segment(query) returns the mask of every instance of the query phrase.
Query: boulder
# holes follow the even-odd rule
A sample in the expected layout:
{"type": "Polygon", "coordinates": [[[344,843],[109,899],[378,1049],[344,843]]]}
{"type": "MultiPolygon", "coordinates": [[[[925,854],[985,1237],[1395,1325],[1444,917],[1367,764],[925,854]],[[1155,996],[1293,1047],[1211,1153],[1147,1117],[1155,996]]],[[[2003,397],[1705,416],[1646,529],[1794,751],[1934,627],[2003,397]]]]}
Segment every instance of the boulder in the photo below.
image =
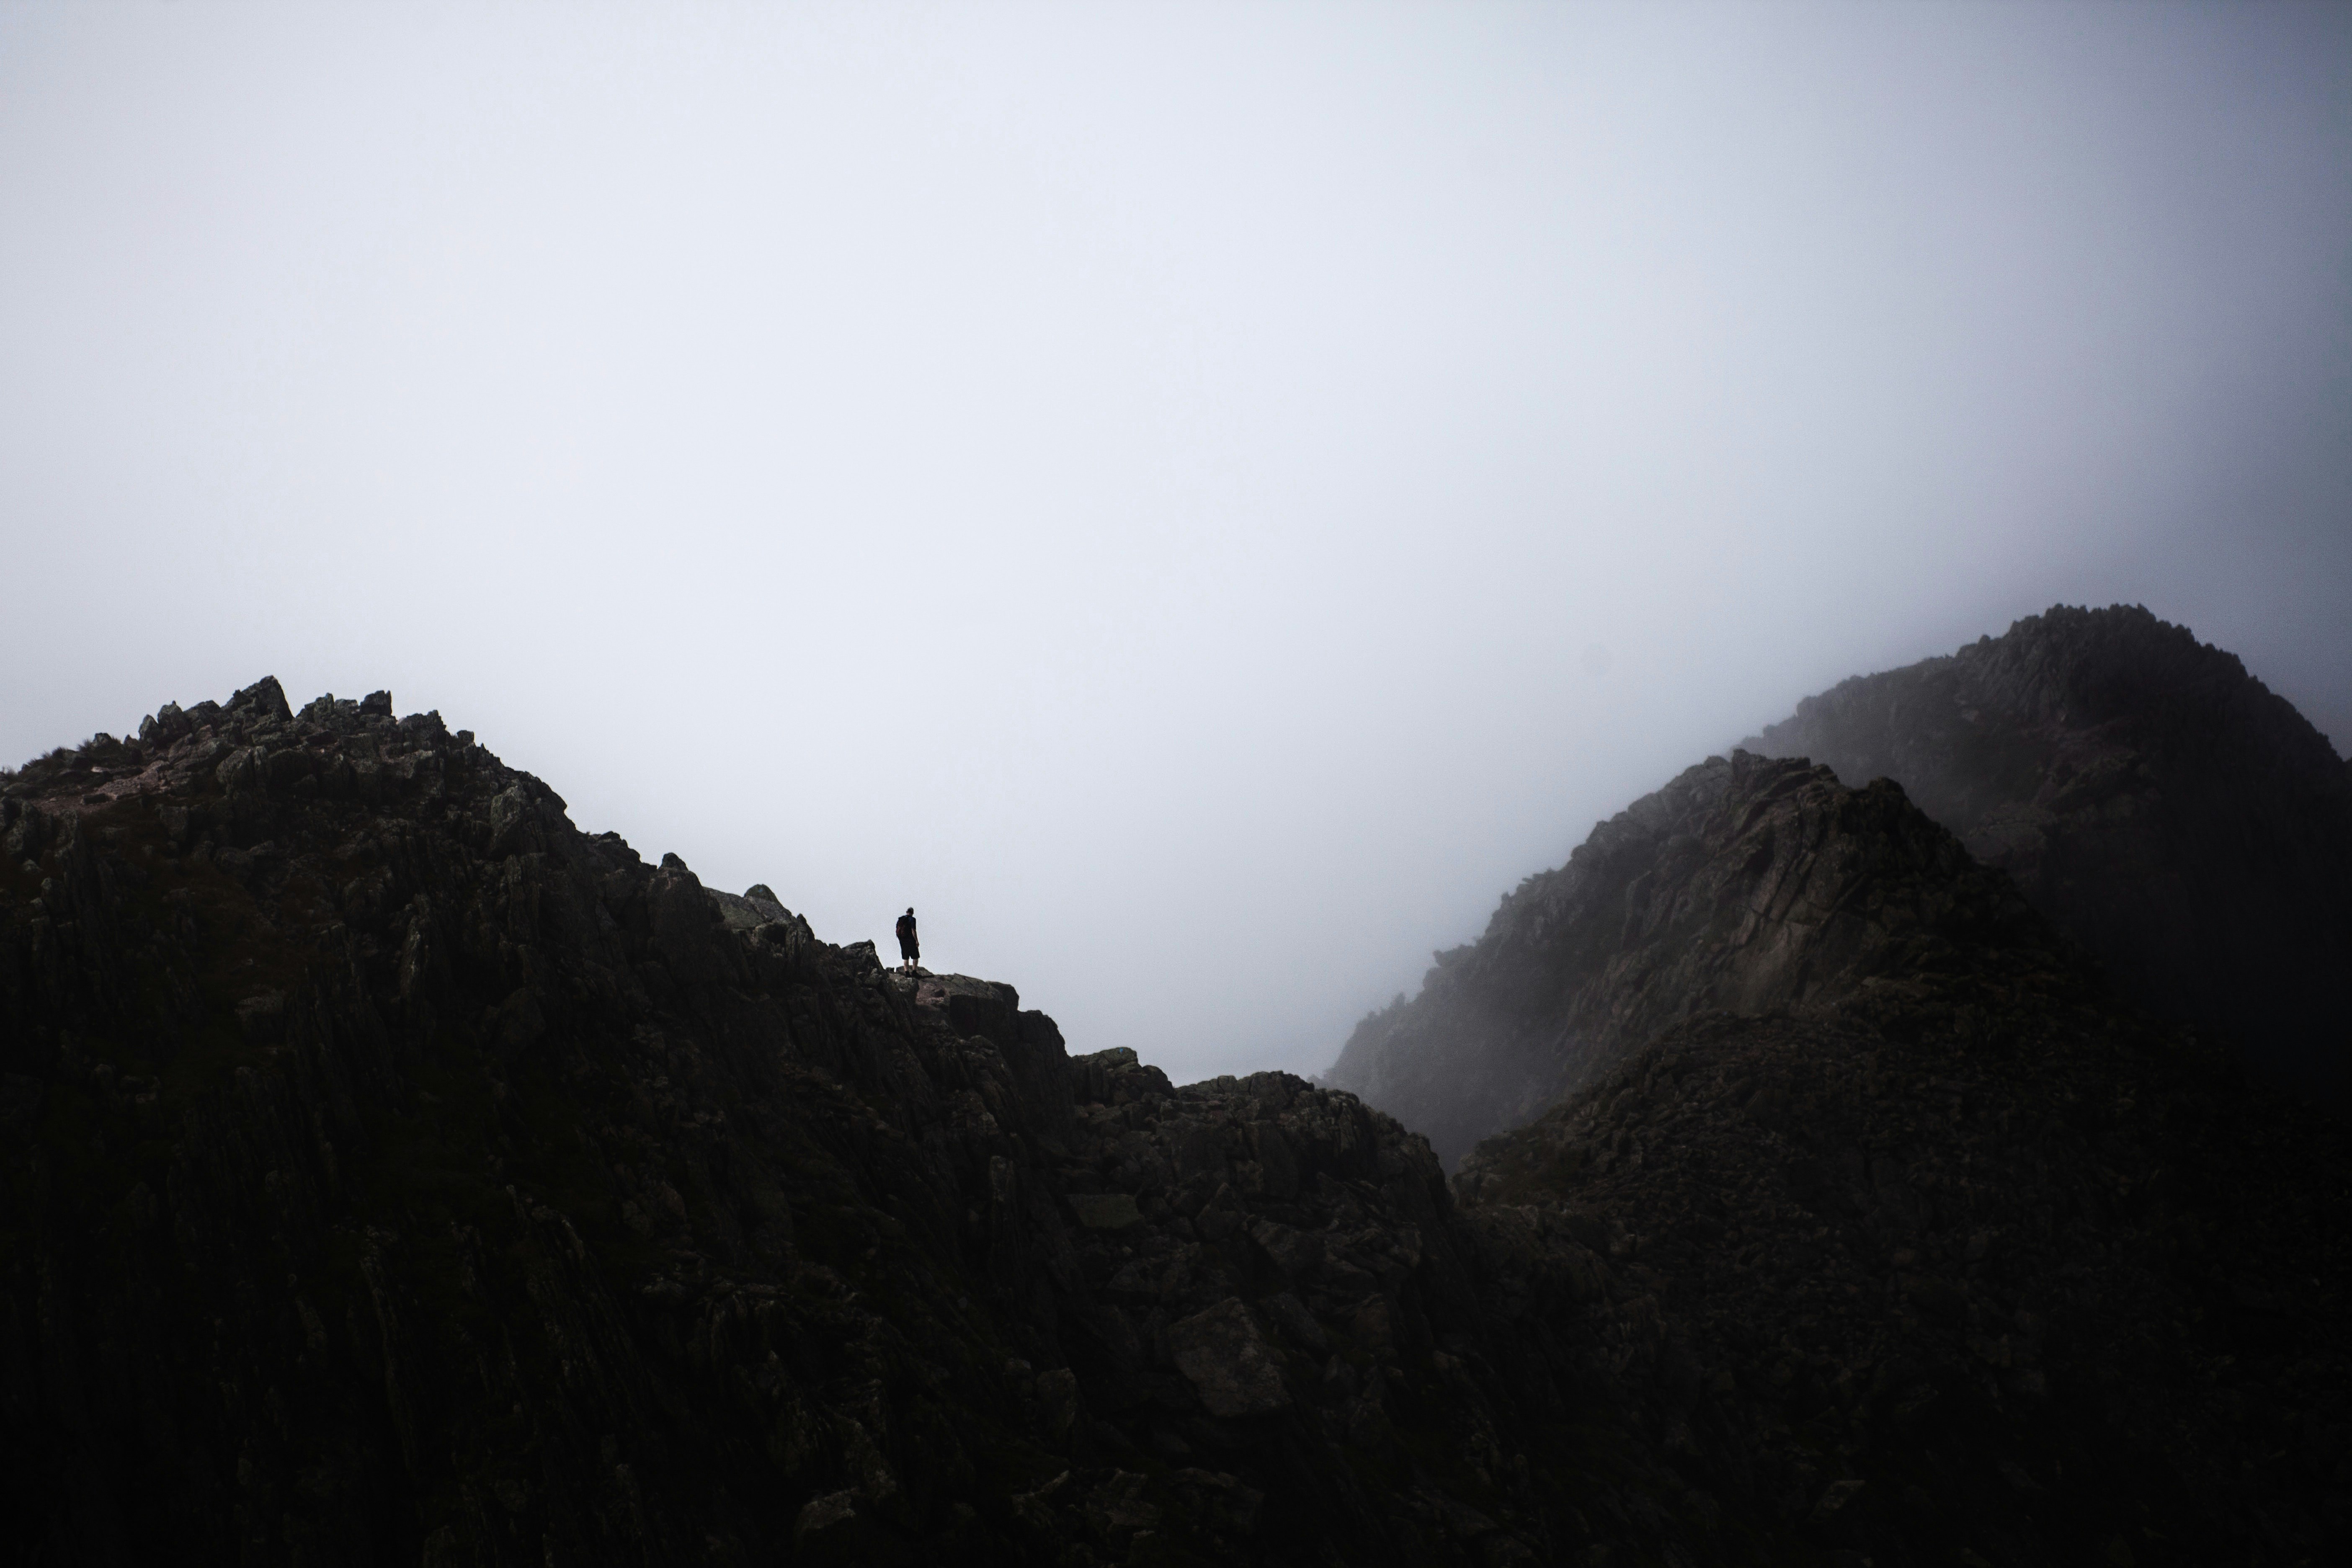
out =
{"type": "Polygon", "coordinates": [[[1213,1415],[1224,1417],[1259,1416],[1286,1408],[1291,1403],[1278,1358],[1262,1338],[1245,1305],[1238,1298],[1231,1298],[1171,1325],[1167,1335],[1175,1363],[1213,1415]]]}

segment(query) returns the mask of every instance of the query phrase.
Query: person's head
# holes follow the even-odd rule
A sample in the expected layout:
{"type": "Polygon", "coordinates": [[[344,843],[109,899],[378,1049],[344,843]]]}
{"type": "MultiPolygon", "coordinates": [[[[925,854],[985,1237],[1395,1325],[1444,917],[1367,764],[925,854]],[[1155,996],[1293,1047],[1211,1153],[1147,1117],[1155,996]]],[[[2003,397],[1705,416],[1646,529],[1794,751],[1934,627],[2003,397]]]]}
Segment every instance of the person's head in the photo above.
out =
{"type": "Polygon", "coordinates": [[[906,912],[908,916],[912,917],[915,913],[913,907],[909,906],[906,912]]]}

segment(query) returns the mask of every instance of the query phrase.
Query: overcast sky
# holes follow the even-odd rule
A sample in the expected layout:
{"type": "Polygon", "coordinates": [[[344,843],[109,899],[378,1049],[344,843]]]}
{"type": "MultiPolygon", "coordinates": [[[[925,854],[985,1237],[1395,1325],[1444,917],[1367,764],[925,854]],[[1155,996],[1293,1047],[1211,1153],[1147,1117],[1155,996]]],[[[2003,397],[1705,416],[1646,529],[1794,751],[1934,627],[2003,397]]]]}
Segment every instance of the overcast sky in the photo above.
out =
{"type": "Polygon", "coordinates": [[[0,7],[0,752],[9,762],[275,674],[295,700],[386,688],[551,783],[582,826],[680,855],[712,886],[768,882],[830,941],[879,938],[914,903],[930,965],[1012,981],[1084,1050],[1129,1044],[1175,1075],[1328,1065],[1349,1029],[1607,814],[1841,678],[1941,652],[2053,603],[2140,602],[2225,647],[2352,747],[2352,8],[1211,5],[1162,6],[30,6],[0,7]]]}

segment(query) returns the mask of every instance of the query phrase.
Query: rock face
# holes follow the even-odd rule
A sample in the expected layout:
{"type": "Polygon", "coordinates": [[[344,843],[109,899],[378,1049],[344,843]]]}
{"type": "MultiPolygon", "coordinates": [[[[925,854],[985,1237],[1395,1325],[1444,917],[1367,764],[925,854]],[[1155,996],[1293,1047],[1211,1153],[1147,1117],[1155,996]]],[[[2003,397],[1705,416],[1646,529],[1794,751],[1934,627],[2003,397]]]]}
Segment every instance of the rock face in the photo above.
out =
{"type": "Polygon", "coordinates": [[[1853,786],[1890,776],[1984,863],[2009,872],[2033,906],[2095,954],[2125,994],[2156,1012],[2231,1035],[2258,1069],[2341,1102],[2352,1081],[2352,769],[2293,707],[2247,673],[2238,658],[2135,606],[2091,610],[2058,607],[1944,658],[1842,683],[1744,744],[1769,755],[1810,757],[1853,786]]]}
{"type": "Polygon", "coordinates": [[[1598,827],[1560,868],[1530,878],[1504,900],[1477,944],[1439,955],[1417,998],[1365,1019],[1327,1078],[1426,1133],[1442,1158],[1456,1159],[1482,1137],[1529,1120],[1676,1019],[1712,1008],[1752,1012],[1847,997],[1879,976],[1965,967],[2032,921],[2007,880],[1983,871],[1951,836],[1923,818],[1891,784],[1848,791],[1827,769],[1738,752],[1700,764],[1598,827]]]}
{"type": "MultiPolygon", "coordinates": [[[[389,696],[289,707],[270,681],[0,778],[0,1537],[12,1562],[511,1562],[1484,1563],[1559,1559],[1590,1533],[1561,1503],[1580,1462],[1545,1444],[1576,1398],[1568,1366],[1494,1331],[1481,1266],[1428,1145],[1351,1098],[1274,1074],[1177,1089],[1124,1049],[1070,1058],[1055,1025],[1001,983],[884,971],[869,943],[827,945],[765,889],[714,893],[673,855],[650,867],[615,837],[578,832],[554,793],[426,714],[394,720],[389,696]]],[[[1673,1530],[1636,1521],[1619,1538],[1662,1542],[1673,1530]]]]}
{"type": "Polygon", "coordinates": [[[570,824],[560,797],[428,714],[394,719],[389,696],[289,708],[272,681],[0,776],[0,1549],[25,1563],[1256,1564],[2287,1563],[2342,1556],[2352,1504],[2344,1322],[2347,1152],[2182,1036],[2119,1015],[2071,948],[1889,784],[1850,793],[1822,770],[1741,756],[1696,769],[1521,911],[1528,953],[1560,933],[1597,968],[1564,995],[1595,1023],[1597,1084],[1446,1181],[1431,1145],[1355,1097],[1272,1072],[1178,1088],[1128,1049],[1069,1056],[1057,1027],[1003,983],[884,969],[869,942],[826,944],[761,885],[737,898],[570,824]]]}
{"type": "Polygon", "coordinates": [[[1748,1012],[1834,996],[2015,920],[2014,901],[1969,865],[2005,872],[2027,902],[2096,956],[2126,999],[2231,1038],[2258,1071],[2341,1103],[2352,1078],[2352,772],[2308,723],[2226,655],[2138,610],[2056,609],[1946,658],[1844,683],[1747,743],[1755,753],[1710,760],[1599,826],[1562,868],[1530,878],[1504,900],[1477,943],[1438,955],[1417,996],[1364,1019],[1326,1077],[1427,1134],[1449,1162],[1487,1135],[1529,1121],[1671,1021],[1710,1007],[1748,1012]],[[1958,840],[1922,833],[1897,796],[1908,796],[1958,840]],[[1896,782],[1874,815],[1860,804],[1884,777],[1896,782]]]}
{"type": "Polygon", "coordinates": [[[1830,1562],[1980,1563],[2343,1561],[2352,1532],[2352,1149],[2340,1124],[2239,1084],[2228,1055],[2115,1012],[2053,947],[1997,971],[1887,985],[1826,1014],[1705,1015],[1682,1022],[1538,1122],[1481,1144],[1456,1184],[1499,1279],[1502,1310],[1612,1343],[1632,1379],[1676,1393],[1686,1425],[1664,1439],[1711,1498],[1811,1541],[1830,1562]]]}

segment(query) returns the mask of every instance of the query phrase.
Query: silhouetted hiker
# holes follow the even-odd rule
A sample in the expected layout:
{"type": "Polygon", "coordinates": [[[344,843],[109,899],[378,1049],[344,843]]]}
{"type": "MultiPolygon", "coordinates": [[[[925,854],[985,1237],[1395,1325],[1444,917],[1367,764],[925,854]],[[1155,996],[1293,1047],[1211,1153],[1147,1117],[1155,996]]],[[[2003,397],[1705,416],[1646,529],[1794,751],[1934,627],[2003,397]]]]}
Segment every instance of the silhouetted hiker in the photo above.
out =
{"type": "Polygon", "coordinates": [[[902,953],[903,968],[911,973],[917,967],[919,953],[917,922],[914,910],[911,907],[897,921],[896,932],[902,953]]]}

